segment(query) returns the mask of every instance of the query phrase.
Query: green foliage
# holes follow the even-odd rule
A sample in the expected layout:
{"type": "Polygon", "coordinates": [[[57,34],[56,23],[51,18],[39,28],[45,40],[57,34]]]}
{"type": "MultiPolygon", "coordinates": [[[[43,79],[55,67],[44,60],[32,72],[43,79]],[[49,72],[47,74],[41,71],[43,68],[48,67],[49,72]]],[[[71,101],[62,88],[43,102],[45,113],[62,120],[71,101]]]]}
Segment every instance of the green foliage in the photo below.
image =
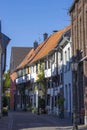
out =
{"type": "Polygon", "coordinates": [[[8,89],[9,87],[10,89],[10,71],[8,69],[8,71],[4,73],[3,77],[4,77],[3,85],[3,89],[4,91],[8,89]]]}
{"type": "Polygon", "coordinates": [[[7,107],[3,107],[2,112],[3,116],[7,116],[8,114],[8,108],[7,107]]]}
{"type": "Polygon", "coordinates": [[[36,107],[32,107],[31,109],[32,113],[36,113],[37,112],[37,108],[36,107]]]}
{"type": "Polygon", "coordinates": [[[42,65],[43,66],[39,66],[38,77],[37,82],[39,82],[43,84],[44,82],[44,76],[45,78],[44,73],[44,66],[42,65]]]}
{"type": "Polygon", "coordinates": [[[46,85],[44,72],[44,65],[43,64],[40,66],[39,67],[38,73],[37,78],[38,76],[37,82],[41,84],[41,89],[43,92],[44,94],[46,90],[46,85]]]}

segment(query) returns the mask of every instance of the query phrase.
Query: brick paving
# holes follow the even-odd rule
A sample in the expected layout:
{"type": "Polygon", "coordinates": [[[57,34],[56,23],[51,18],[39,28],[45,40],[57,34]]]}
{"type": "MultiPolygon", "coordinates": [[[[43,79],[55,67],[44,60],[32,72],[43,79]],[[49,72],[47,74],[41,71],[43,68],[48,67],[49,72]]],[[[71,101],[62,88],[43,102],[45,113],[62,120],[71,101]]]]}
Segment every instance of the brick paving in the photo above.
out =
{"type": "MultiPolygon", "coordinates": [[[[23,117],[24,115],[26,119],[26,114],[28,117],[28,115],[34,118],[31,119],[35,119],[33,120],[37,121],[37,119],[45,121],[46,120],[48,122],[52,123],[56,126],[56,130],[72,130],[72,125],[70,121],[71,120],[62,119],[58,119],[58,117],[50,115],[35,115],[28,112],[27,113],[25,112],[26,113],[22,112],[24,113],[20,112],[22,113],[15,112],[9,112],[8,116],[5,116],[0,119],[0,130],[15,130],[12,128],[14,121],[13,123],[14,114],[15,116],[15,117],[20,115],[23,114],[23,117]],[[56,125],[57,123],[57,127],[56,125]]],[[[81,125],[78,126],[79,130],[87,130],[87,126],[81,125]]],[[[34,128],[32,127],[33,128],[28,128],[28,130],[33,130],[36,129],[35,130],[38,128],[34,128]]],[[[48,128],[46,127],[40,129],[43,130],[44,128],[44,130],[48,130],[48,128]]],[[[30,122],[33,123],[29,125],[33,125],[34,124],[35,126],[34,122],[30,122]]],[[[54,130],[51,126],[50,129],[50,130],[54,130]]],[[[38,122],[39,124],[37,125],[42,125],[38,122]]],[[[39,130],[40,128],[37,129],[39,130]]],[[[21,129],[16,129],[19,130],[21,129]]],[[[25,130],[27,129],[22,129],[25,130]]]]}

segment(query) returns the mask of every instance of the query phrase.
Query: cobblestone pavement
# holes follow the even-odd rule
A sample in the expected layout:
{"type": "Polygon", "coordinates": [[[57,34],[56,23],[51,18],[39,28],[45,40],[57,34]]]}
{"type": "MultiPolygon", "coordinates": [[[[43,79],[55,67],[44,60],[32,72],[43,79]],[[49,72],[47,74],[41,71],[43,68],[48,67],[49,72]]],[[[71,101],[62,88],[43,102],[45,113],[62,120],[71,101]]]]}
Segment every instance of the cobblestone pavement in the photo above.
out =
{"type": "MultiPolygon", "coordinates": [[[[58,117],[49,115],[38,115],[27,112],[9,112],[8,116],[2,117],[0,120],[0,130],[72,130],[72,122],[71,124],[70,120],[62,119],[58,119],[58,117]]],[[[79,128],[79,130],[87,130],[87,127],[83,125],[80,125],[79,128]]]]}

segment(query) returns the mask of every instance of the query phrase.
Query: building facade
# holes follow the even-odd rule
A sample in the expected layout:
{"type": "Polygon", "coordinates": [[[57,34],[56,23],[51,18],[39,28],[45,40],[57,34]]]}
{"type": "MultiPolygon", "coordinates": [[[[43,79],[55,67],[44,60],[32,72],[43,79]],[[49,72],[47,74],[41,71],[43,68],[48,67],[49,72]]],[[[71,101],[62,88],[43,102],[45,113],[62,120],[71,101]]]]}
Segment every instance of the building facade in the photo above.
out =
{"type": "Polygon", "coordinates": [[[61,39],[58,43],[56,47],[56,48],[53,49],[52,52],[47,55],[47,58],[45,62],[45,77],[47,80],[47,105],[48,113],[53,113],[57,115],[59,115],[59,106],[58,102],[60,94],[64,99],[64,105],[63,103],[64,115],[65,117],[73,119],[72,118],[72,76],[71,63],[70,65],[72,58],[72,49],[71,34],[71,30],[69,30],[64,34],[62,35],[61,39]]]}
{"type": "MultiPolygon", "coordinates": [[[[10,40],[6,35],[1,32],[1,29],[0,32],[0,118],[2,115],[2,94],[3,90],[2,92],[3,88],[3,76],[6,66],[6,49],[8,44],[10,40]]],[[[0,30],[1,28],[1,22],[0,24],[0,30]]]]}
{"type": "Polygon", "coordinates": [[[11,81],[10,96],[10,108],[11,110],[15,110],[15,105],[16,103],[14,99],[16,98],[16,85],[15,80],[17,76],[17,73],[16,75],[15,71],[17,67],[22,61],[26,56],[32,48],[30,47],[12,47],[11,51],[10,66],[10,73],[11,81]]]}
{"type": "Polygon", "coordinates": [[[45,100],[45,108],[49,115],[50,114],[54,114],[59,115],[60,111],[59,105],[60,97],[62,97],[63,101],[62,107],[63,113],[66,117],[71,117],[72,119],[72,74],[71,70],[70,63],[72,56],[72,51],[71,44],[72,46],[71,37],[71,26],[69,26],[59,31],[46,38],[45,41],[44,41],[36,47],[32,49],[31,50],[21,63],[19,64],[17,68],[13,74],[16,73],[15,79],[16,91],[16,97],[14,102],[15,106],[15,109],[22,110],[27,109],[30,107],[38,109],[38,107],[39,99],[44,98],[45,100]],[[45,66],[43,67],[44,77],[44,84],[45,88],[43,88],[43,84],[39,83],[38,80],[38,75],[41,74],[40,70],[41,66],[45,66]],[[69,80],[66,79],[69,77],[69,80]],[[44,94],[43,92],[44,89],[44,94]],[[66,53],[67,51],[67,55],[66,53]]]}
{"type": "MultiPolygon", "coordinates": [[[[77,86],[78,102],[78,109],[79,117],[82,117],[79,115],[81,115],[83,110],[85,110],[84,118],[84,122],[87,126],[87,1],[85,0],[75,0],[70,9],[71,20],[72,28],[71,26],[72,30],[72,54],[76,59],[78,63],[78,68],[77,77],[78,77],[77,82],[77,86]]],[[[80,119],[81,121],[81,118],[80,119]]]]}

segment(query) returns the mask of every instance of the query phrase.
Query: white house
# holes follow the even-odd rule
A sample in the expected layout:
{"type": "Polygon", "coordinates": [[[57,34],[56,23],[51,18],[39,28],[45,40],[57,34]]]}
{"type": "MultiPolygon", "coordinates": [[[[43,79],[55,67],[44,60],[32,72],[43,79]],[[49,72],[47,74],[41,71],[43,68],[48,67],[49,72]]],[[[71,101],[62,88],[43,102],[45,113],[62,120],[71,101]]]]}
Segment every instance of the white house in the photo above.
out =
{"type": "Polygon", "coordinates": [[[72,117],[72,76],[71,65],[72,53],[72,49],[71,34],[71,30],[68,30],[62,37],[57,45],[47,57],[47,59],[45,65],[45,77],[48,78],[48,88],[47,93],[48,97],[47,102],[48,102],[47,106],[48,112],[49,113],[59,114],[58,105],[57,103],[56,105],[56,103],[58,99],[58,95],[61,94],[64,98],[64,116],[67,117],[72,117]],[[50,64],[49,66],[49,62],[50,60],[50,64]],[[56,80],[53,79],[56,78],[56,80]]]}

